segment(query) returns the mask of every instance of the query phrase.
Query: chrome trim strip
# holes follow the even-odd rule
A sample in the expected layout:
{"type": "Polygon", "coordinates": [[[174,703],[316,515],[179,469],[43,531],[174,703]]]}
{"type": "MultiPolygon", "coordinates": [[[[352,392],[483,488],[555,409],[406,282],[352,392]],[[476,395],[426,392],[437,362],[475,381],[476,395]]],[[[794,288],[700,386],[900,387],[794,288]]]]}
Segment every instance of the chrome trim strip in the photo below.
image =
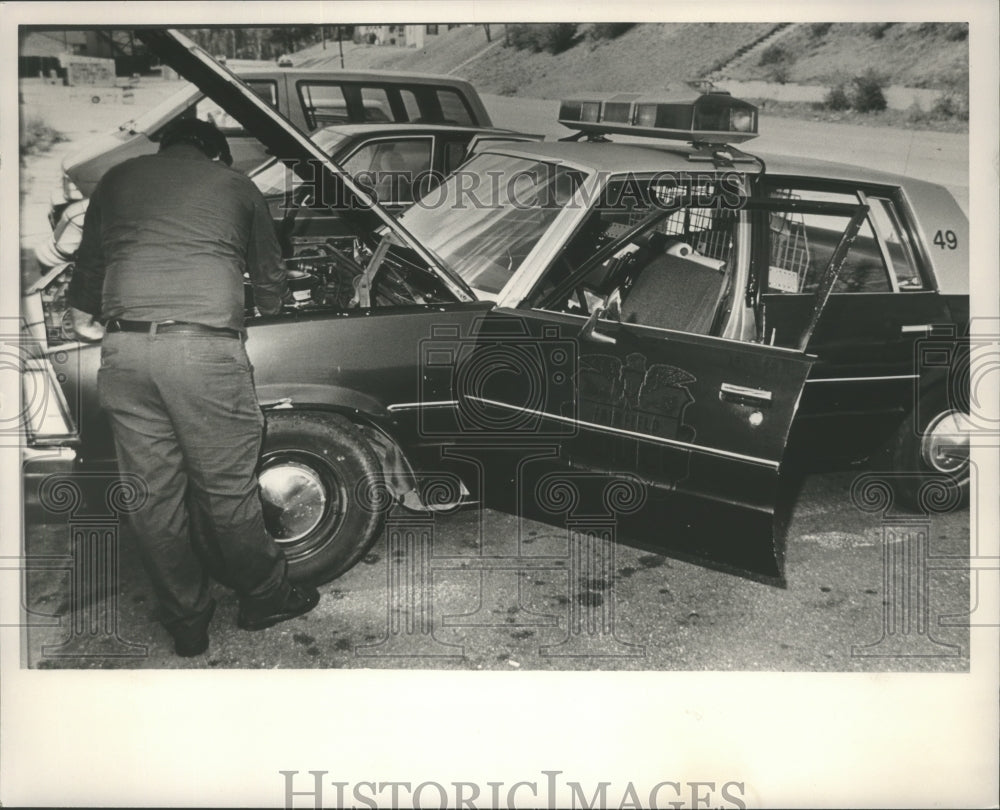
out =
{"type": "Polygon", "coordinates": [[[392,404],[387,406],[388,412],[393,412],[409,410],[413,410],[421,408],[440,407],[453,407],[458,405],[458,400],[447,400],[445,401],[434,401],[422,402],[400,403],[392,404]]]}
{"type": "Polygon", "coordinates": [[[833,378],[823,378],[807,379],[806,383],[843,382],[865,381],[888,380],[901,380],[916,379],[918,375],[893,375],[879,376],[857,377],[833,378]]]}
{"type": "Polygon", "coordinates": [[[573,424],[619,435],[628,436],[643,440],[692,450],[714,455],[741,460],[766,466],[776,469],[780,468],[780,462],[772,461],[767,459],[689,443],[594,423],[537,410],[515,406],[507,403],[479,397],[470,396],[467,398],[486,404],[539,416],[553,420],[573,424]]]}
{"type": "Polygon", "coordinates": [[[737,396],[751,398],[763,401],[771,402],[773,398],[771,391],[749,387],[723,382],[720,386],[720,393],[731,394],[737,396]]]}
{"type": "Polygon", "coordinates": [[[901,334],[914,333],[930,333],[933,329],[933,324],[905,324],[901,326],[901,334]]]}

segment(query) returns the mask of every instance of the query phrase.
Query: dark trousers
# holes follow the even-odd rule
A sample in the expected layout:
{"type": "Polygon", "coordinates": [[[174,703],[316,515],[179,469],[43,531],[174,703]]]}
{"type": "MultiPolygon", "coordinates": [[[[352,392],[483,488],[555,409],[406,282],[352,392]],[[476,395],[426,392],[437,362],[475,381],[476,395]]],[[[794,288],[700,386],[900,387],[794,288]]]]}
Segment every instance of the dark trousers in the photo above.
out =
{"type": "Polygon", "coordinates": [[[255,470],[260,452],[264,420],[255,395],[249,362],[242,341],[228,336],[172,332],[153,336],[140,333],[110,333],[104,336],[98,382],[99,399],[111,422],[120,471],[140,475],[150,492],[147,502],[130,518],[143,561],[158,599],[163,623],[169,626],[189,622],[209,607],[208,577],[191,543],[192,521],[188,509],[197,509],[225,564],[229,578],[241,596],[267,597],[283,583],[286,565],[282,551],[264,528],[255,470]]]}

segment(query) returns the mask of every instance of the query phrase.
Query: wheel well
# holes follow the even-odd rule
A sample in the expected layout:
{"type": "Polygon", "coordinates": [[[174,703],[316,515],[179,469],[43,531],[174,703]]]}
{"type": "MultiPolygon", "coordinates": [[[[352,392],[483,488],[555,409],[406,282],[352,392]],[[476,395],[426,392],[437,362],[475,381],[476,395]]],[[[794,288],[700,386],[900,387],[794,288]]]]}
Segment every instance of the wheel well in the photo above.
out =
{"type": "Polygon", "coordinates": [[[355,409],[316,404],[282,404],[276,407],[264,408],[265,414],[273,413],[291,413],[299,415],[319,414],[336,415],[342,417],[359,429],[372,448],[380,463],[385,481],[399,502],[413,492],[419,497],[419,488],[416,475],[410,462],[401,446],[389,432],[369,415],[355,409]]]}

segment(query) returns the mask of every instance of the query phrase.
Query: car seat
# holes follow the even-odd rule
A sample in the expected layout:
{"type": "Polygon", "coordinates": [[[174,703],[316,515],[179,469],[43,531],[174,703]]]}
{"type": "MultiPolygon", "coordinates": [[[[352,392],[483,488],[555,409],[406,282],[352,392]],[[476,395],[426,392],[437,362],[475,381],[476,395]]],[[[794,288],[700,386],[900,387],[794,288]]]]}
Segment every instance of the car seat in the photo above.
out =
{"type": "Polygon", "coordinates": [[[688,245],[675,241],[667,251],[658,253],[639,271],[623,298],[621,320],[625,323],[632,323],[698,334],[709,334],[725,291],[725,279],[724,264],[717,266],[697,257],[688,245]]]}

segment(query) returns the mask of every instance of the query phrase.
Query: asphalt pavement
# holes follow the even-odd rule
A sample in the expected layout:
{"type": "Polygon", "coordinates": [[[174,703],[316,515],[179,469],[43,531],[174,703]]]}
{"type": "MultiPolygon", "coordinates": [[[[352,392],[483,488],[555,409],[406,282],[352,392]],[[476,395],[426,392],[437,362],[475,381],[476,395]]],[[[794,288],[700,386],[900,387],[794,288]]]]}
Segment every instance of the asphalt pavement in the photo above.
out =
{"type": "Polygon", "coordinates": [[[310,614],[254,634],[236,628],[236,597],[220,584],[213,587],[218,604],[208,653],[192,660],[175,657],[169,636],[153,619],[153,597],[126,530],[111,520],[103,552],[86,559],[71,541],[75,521],[31,507],[26,514],[26,665],[41,668],[351,668],[479,670],[548,670],[909,671],[944,672],[969,670],[969,511],[966,507],[928,518],[853,507],[849,491],[856,474],[840,472],[805,477],[788,532],[785,588],[774,587],[619,544],[604,544],[543,524],[472,507],[451,515],[429,516],[400,510],[390,516],[385,534],[361,563],[336,581],[321,586],[321,604],[310,614]],[[118,560],[106,594],[94,594],[84,584],[106,560],[118,560]]]}

